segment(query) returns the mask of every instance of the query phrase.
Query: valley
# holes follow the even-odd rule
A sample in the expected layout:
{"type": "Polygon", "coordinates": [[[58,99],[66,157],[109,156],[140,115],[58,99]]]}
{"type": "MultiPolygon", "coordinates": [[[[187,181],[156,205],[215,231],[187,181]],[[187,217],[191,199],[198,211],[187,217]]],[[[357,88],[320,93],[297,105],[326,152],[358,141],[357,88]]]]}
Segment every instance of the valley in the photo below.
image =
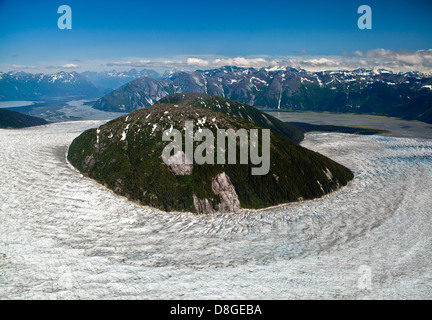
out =
{"type": "Polygon", "coordinates": [[[279,112],[266,110],[265,112],[285,122],[301,122],[318,125],[332,125],[354,127],[362,127],[386,130],[387,132],[379,134],[381,135],[397,137],[416,138],[432,139],[432,126],[431,124],[419,121],[411,121],[388,117],[351,114],[342,114],[319,112],[279,112]]]}

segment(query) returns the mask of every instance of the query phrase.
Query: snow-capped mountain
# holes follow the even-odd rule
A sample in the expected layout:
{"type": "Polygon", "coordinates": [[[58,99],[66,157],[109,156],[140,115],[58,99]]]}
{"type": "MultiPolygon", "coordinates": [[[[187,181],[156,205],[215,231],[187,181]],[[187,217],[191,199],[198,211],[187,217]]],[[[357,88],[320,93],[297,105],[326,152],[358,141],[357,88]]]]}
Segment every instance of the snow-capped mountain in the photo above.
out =
{"type": "Polygon", "coordinates": [[[232,67],[224,67],[212,70],[186,72],[182,71],[172,73],[163,79],[141,78],[133,81],[108,94],[97,102],[94,107],[102,110],[127,112],[152,105],[156,101],[172,93],[192,92],[212,94],[238,101],[257,107],[272,109],[305,110],[343,112],[369,113],[395,116],[432,122],[432,76],[416,72],[396,73],[383,69],[358,69],[351,71],[333,71],[311,72],[305,70],[286,67],[276,67],[259,69],[232,67]]]}
{"type": "Polygon", "coordinates": [[[54,97],[77,96],[86,96],[97,97],[101,95],[102,91],[98,88],[87,78],[76,72],[65,72],[63,71],[55,74],[41,74],[43,73],[34,74],[22,72],[14,72],[0,73],[0,100],[18,100],[23,99],[34,100],[54,97]]]}
{"type": "Polygon", "coordinates": [[[106,89],[114,90],[129,82],[142,77],[150,77],[156,79],[162,78],[159,74],[153,70],[144,69],[140,70],[132,69],[128,71],[115,71],[115,70],[99,72],[91,71],[87,71],[80,73],[85,76],[97,86],[101,88],[106,89]]]}

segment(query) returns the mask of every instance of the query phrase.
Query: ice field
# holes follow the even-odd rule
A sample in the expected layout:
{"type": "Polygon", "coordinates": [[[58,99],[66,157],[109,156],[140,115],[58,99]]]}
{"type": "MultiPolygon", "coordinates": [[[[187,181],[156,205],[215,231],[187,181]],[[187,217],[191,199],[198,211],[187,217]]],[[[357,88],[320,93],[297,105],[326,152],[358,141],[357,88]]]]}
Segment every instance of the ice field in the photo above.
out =
{"type": "Polygon", "coordinates": [[[348,186],[321,199],[255,211],[246,211],[236,214],[201,216],[185,213],[167,213],[132,203],[83,176],[66,162],[65,153],[71,141],[87,128],[100,126],[101,120],[58,123],[40,127],[16,130],[0,130],[0,299],[293,299],[416,299],[432,299],[432,140],[322,133],[308,134],[303,146],[326,155],[353,170],[355,178],[348,186]]]}

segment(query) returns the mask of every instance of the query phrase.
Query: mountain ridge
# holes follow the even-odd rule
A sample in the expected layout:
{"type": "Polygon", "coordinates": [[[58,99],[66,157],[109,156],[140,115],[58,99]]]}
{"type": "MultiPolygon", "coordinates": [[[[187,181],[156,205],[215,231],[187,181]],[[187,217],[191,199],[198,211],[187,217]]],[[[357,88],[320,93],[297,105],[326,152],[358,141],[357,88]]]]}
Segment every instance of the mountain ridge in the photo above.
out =
{"type": "Polygon", "coordinates": [[[97,72],[93,71],[87,71],[80,73],[89,79],[93,83],[98,87],[102,89],[107,89],[114,90],[129,82],[134,80],[145,76],[156,79],[164,78],[160,74],[153,70],[147,69],[138,70],[134,68],[127,71],[118,71],[114,70],[97,72]]]}
{"type": "Polygon", "coordinates": [[[88,78],[74,71],[70,72],[62,71],[54,74],[47,74],[39,73],[35,74],[22,72],[16,72],[0,73],[0,101],[15,100],[33,100],[69,96],[85,96],[100,97],[103,93],[100,89],[95,86],[88,78]]]}
{"type": "Polygon", "coordinates": [[[93,108],[109,111],[129,112],[133,110],[150,106],[157,100],[174,93],[194,92],[215,95],[234,100],[259,108],[276,110],[281,109],[295,111],[324,111],[344,113],[372,114],[398,117],[410,120],[417,120],[432,123],[432,76],[417,72],[395,73],[382,69],[358,69],[351,71],[328,71],[312,72],[301,69],[289,68],[264,68],[260,69],[231,67],[223,67],[219,69],[175,72],[163,79],[140,78],[129,83],[99,99],[93,108]]]}
{"type": "Polygon", "coordinates": [[[49,123],[43,119],[36,117],[31,116],[21,113],[5,109],[0,108],[0,128],[6,129],[7,128],[21,128],[44,125],[49,123]]]}

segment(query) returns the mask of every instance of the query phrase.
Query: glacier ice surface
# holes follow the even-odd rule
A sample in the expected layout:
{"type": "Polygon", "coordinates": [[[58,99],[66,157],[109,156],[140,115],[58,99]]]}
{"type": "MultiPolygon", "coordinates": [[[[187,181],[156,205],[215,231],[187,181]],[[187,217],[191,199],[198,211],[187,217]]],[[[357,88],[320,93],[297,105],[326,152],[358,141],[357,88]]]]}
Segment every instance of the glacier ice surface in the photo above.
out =
{"type": "Polygon", "coordinates": [[[65,161],[65,154],[71,141],[83,131],[101,125],[101,121],[77,121],[17,130],[0,130],[0,299],[293,299],[361,299],[365,298],[432,299],[432,218],[432,141],[428,140],[326,133],[308,134],[302,145],[326,155],[352,169],[356,178],[347,186],[321,199],[285,205],[262,210],[244,210],[239,213],[199,216],[187,213],[166,213],[152,208],[139,206],[120,197],[90,179],[84,177],[65,161]],[[366,288],[359,285],[363,265],[371,270],[370,287],[366,288]]]}

